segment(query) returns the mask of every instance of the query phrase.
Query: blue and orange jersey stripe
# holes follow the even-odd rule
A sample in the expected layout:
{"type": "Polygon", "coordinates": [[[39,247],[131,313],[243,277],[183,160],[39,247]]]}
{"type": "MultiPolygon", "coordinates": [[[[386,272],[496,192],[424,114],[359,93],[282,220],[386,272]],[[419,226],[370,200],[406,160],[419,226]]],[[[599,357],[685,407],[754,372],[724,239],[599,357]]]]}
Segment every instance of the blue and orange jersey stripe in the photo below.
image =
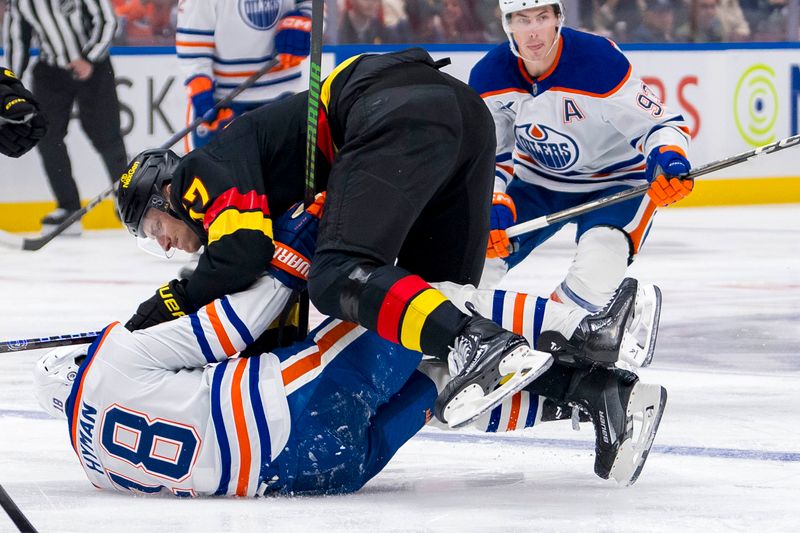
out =
{"type": "Polygon", "coordinates": [[[256,481],[262,466],[271,462],[271,438],[262,396],[259,388],[261,363],[260,356],[251,358],[227,359],[214,368],[211,387],[211,415],[220,455],[220,479],[215,495],[234,494],[238,496],[248,496],[254,494],[256,481]]]}
{"type": "Polygon", "coordinates": [[[65,412],[67,416],[70,435],[70,441],[75,452],[80,459],[80,453],[78,449],[78,429],[80,417],[80,408],[85,380],[98,352],[104,343],[109,333],[120,322],[114,322],[105,328],[97,339],[90,345],[86,358],[79,369],[72,387],[72,390],[67,401],[65,412]]]}

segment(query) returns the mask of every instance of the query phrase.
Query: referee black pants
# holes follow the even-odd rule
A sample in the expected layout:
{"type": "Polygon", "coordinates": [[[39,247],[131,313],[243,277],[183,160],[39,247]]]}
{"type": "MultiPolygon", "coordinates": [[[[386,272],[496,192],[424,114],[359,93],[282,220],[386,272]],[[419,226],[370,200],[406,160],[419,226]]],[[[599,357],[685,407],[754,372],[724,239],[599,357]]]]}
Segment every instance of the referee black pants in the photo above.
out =
{"type": "Polygon", "coordinates": [[[59,207],[69,210],[80,209],[80,197],[73,174],[69,155],[64,141],[68,128],[74,102],[78,104],[78,117],[83,130],[102,159],[112,183],[126,170],[127,156],[120,128],[120,107],[116,92],[114,72],[110,60],[106,59],[94,65],[92,75],[85,82],[73,79],[71,71],[40,62],[33,68],[33,93],[49,123],[48,131],[38,146],[47,177],[59,207]]]}

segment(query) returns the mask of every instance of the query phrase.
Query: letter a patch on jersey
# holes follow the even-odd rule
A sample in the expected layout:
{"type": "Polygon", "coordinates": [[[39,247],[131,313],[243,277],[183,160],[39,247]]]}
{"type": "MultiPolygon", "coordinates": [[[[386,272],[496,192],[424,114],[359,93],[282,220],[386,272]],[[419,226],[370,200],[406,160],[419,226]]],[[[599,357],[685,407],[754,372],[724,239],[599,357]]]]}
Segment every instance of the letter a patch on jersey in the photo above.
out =
{"type": "Polygon", "coordinates": [[[571,123],[573,119],[575,120],[581,120],[585,118],[585,116],[572,98],[563,98],[563,120],[564,124],[571,123]]]}

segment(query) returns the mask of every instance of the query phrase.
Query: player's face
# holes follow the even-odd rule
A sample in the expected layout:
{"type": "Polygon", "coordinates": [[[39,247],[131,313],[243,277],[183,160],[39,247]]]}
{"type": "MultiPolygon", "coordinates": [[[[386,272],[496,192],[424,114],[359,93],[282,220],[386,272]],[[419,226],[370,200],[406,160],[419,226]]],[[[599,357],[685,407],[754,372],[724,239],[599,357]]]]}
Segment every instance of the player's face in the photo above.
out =
{"type": "Polygon", "coordinates": [[[536,62],[544,60],[555,48],[553,46],[559,22],[552,5],[528,9],[512,13],[509,23],[509,27],[523,59],[536,62]]]}
{"type": "Polygon", "coordinates": [[[155,240],[163,251],[167,253],[174,248],[187,252],[192,253],[196,252],[201,246],[200,240],[187,224],[165,212],[157,209],[151,208],[146,213],[142,224],[142,228],[146,237],[155,240]]]}

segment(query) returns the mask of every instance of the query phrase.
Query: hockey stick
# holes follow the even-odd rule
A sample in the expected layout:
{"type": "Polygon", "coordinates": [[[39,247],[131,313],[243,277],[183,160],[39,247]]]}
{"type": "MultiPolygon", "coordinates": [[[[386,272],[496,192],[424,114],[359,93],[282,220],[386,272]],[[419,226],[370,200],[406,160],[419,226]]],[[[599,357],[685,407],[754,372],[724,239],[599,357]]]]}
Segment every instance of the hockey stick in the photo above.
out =
{"type": "MultiPolygon", "coordinates": [[[[316,192],[316,154],[318,130],[319,102],[321,83],[321,57],[324,19],[323,15],[324,5],[324,0],[312,0],[311,31],[311,37],[309,63],[309,79],[307,125],[305,173],[304,206],[308,207],[313,203],[316,192]]],[[[299,305],[298,328],[300,337],[303,338],[308,333],[310,305],[307,289],[300,294],[299,305]]]]}
{"type": "MultiPolygon", "coordinates": [[[[548,215],[543,216],[509,227],[506,232],[509,238],[518,236],[588,212],[646,194],[651,184],[644,184],[639,186],[588,202],[548,215]]],[[[696,178],[716,171],[734,166],[759,156],[776,152],[800,144],[800,135],[794,135],[761,147],[700,166],[690,171],[684,178],[696,178]]]]}
{"type": "Polygon", "coordinates": [[[0,341],[0,353],[7,353],[45,348],[63,346],[92,343],[100,334],[100,330],[80,333],[27,339],[0,341]]]}
{"type": "Polygon", "coordinates": [[[5,511],[20,532],[29,533],[35,533],[37,531],[24,515],[1,485],[0,486],[0,505],[5,511]]]}
{"type": "MultiPolygon", "coordinates": [[[[0,230],[0,245],[11,248],[32,251],[39,250],[77,221],[106,198],[112,195],[116,186],[116,179],[113,184],[88,202],[86,206],[74,212],[51,232],[36,238],[23,238],[0,230]]],[[[190,124],[174,134],[158,148],[164,149],[169,148],[204,122],[209,115],[232,102],[234,98],[252,85],[279,62],[277,59],[272,59],[215,104],[213,108],[200,117],[195,118],[190,124]]]]}

